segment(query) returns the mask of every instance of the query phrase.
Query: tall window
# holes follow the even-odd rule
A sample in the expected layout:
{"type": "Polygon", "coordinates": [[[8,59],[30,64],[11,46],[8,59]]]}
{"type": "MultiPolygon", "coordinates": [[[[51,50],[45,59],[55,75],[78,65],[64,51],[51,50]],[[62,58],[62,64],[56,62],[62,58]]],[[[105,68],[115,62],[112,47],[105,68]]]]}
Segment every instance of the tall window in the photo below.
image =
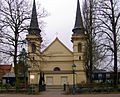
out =
{"type": "Polygon", "coordinates": [[[31,46],[32,46],[32,52],[35,53],[36,51],[36,46],[33,42],[31,46]]]}
{"type": "Polygon", "coordinates": [[[78,52],[82,52],[82,44],[80,43],[78,43],[78,52]]]}
{"type": "Polygon", "coordinates": [[[79,58],[80,61],[82,59],[80,55],[79,58]]]}

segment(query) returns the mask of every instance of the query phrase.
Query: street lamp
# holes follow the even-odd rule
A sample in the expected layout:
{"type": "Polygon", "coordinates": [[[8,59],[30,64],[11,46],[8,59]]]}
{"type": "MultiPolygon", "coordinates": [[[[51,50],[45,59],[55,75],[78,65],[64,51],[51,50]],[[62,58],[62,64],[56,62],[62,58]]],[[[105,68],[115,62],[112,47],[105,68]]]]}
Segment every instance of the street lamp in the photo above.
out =
{"type": "Polygon", "coordinates": [[[32,74],[31,76],[30,74],[30,78],[32,85],[33,83],[35,77],[36,76],[32,74]]]}
{"type": "Polygon", "coordinates": [[[33,80],[34,80],[35,76],[36,75],[30,75],[30,79],[33,80]]]}
{"type": "Polygon", "coordinates": [[[73,86],[72,93],[74,96],[75,92],[75,75],[76,65],[74,64],[72,65],[73,77],[73,86]]]}
{"type": "MultiPolygon", "coordinates": [[[[35,75],[31,74],[33,75],[30,75],[30,80],[33,81],[34,81],[35,75]]],[[[33,90],[34,88],[32,84],[32,86],[32,93],[33,95],[33,90]]],[[[32,81],[32,83],[33,83],[33,82],[32,81]]]]}

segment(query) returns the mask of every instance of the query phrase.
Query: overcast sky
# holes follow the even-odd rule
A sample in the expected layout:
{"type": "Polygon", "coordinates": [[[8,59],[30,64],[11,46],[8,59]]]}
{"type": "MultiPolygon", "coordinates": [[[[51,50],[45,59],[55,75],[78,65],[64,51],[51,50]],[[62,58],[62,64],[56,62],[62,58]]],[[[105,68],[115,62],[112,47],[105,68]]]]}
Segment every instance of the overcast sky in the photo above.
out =
{"type": "MultiPolygon", "coordinates": [[[[72,30],[74,26],[75,22],[76,10],[77,4],[77,0],[36,0],[36,4],[37,3],[39,2],[43,8],[44,7],[50,14],[51,15],[47,17],[43,20],[46,22],[46,27],[44,29],[46,35],[45,39],[46,37],[48,41],[50,44],[57,36],[68,48],[72,49],[72,45],[71,40],[72,30]]],[[[80,0],[81,3],[82,0],[80,0]]]]}

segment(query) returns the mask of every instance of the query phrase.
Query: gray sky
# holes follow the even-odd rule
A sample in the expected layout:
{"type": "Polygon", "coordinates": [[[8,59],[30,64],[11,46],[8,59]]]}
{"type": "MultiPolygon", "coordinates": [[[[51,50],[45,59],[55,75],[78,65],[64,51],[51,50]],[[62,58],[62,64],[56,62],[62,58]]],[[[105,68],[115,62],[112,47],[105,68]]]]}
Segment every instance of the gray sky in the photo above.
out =
{"type": "MultiPolygon", "coordinates": [[[[44,29],[46,36],[47,39],[50,44],[57,36],[67,47],[70,47],[68,48],[72,49],[72,45],[71,40],[72,30],[74,26],[76,13],[77,1],[78,0],[36,0],[36,4],[37,3],[39,2],[43,8],[44,7],[50,14],[51,15],[45,18],[44,19],[45,23],[46,21],[46,27],[44,29]]],[[[80,0],[81,3],[82,0],[80,0]]]]}

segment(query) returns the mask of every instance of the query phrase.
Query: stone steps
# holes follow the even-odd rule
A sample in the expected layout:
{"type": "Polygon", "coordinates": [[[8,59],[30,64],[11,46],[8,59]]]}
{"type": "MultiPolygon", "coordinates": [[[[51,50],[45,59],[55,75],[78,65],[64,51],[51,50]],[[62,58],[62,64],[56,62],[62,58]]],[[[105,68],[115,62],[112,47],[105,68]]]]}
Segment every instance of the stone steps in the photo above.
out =
{"type": "Polygon", "coordinates": [[[58,85],[50,85],[48,86],[47,84],[46,89],[63,89],[65,87],[58,85]]]}

